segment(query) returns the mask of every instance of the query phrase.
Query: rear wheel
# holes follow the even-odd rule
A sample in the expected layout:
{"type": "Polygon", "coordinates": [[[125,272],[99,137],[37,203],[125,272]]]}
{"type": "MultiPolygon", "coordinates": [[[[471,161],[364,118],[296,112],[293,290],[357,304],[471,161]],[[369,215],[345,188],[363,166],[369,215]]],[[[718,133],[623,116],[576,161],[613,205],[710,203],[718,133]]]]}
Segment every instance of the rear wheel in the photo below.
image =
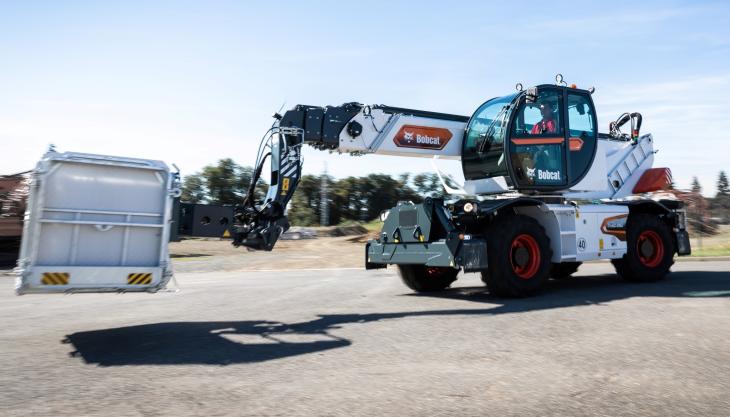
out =
{"type": "Polygon", "coordinates": [[[639,213],[630,215],[627,224],[627,252],[622,258],[611,260],[617,272],[623,279],[630,281],[643,282],[657,281],[665,277],[674,261],[673,256],[675,252],[675,247],[670,228],[655,215],[639,213]]]}
{"type": "Polygon", "coordinates": [[[548,277],[550,270],[552,253],[549,240],[543,228],[537,221],[530,217],[522,215],[509,215],[501,218],[489,227],[486,233],[488,242],[487,251],[489,270],[482,273],[482,279],[487,285],[491,293],[505,297],[522,297],[532,295],[540,291],[548,277]]]}
{"type": "Polygon", "coordinates": [[[448,267],[430,267],[423,265],[398,265],[399,274],[404,284],[409,288],[417,292],[425,292],[442,290],[450,286],[451,282],[455,281],[459,270],[448,267]]]}
{"type": "Polygon", "coordinates": [[[561,263],[553,263],[550,272],[550,277],[557,279],[563,279],[568,278],[577,271],[582,262],[565,262],[561,263]]]}

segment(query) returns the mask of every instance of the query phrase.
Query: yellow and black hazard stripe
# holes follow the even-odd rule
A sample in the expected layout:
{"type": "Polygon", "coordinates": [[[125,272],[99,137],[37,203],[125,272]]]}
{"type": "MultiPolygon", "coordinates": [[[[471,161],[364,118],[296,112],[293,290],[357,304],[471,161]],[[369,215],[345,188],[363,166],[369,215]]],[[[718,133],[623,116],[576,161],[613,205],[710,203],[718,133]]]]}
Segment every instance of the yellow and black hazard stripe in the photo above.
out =
{"type": "Polygon", "coordinates": [[[69,281],[70,275],[69,273],[57,272],[46,272],[42,274],[41,283],[44,285],[68,285],[69,281]]]}
{"type": "Polygon", "coordinates": [[[152,283],[152,279],[153,273],[132,273],[128,274],[127,283],[129,285],[148,285],[152,283]]]}

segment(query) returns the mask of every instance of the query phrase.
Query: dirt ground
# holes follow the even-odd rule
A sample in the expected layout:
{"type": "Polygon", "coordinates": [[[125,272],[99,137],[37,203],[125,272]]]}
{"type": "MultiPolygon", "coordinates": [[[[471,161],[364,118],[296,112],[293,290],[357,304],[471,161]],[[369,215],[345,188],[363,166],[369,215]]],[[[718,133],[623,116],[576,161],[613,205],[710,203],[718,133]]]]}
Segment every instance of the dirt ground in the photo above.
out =
{"type": "Polygon", "coordinates": [[[250,251],[243,247],[233,247],[229,239],[189,239],[171,243],[169,247],[175,270],[181,272],[199,272],[213,270],[227,271],[240,270],[275,270],[364,267],[364,242],[368,236],[361,236],[323,237],[313,239],[291,240],[280,240],[272,252],[258,251],[250,251]]]}
{"type": "MultiPolygon", "coordinates": [[[[243,270],[255,270],[259,271],[270,270],[348,268],[362,268],[364,264],[364,248],[366,240],[376,237],[372,233],[337,237],[323,236],[322,230],[318,230],[320,237],[313,239],[291,240],[279,240],[273,252],[251,251],[242,247],[232,247],[230,239],[206,238],[193,238],[171,243],[169,247],[175,270],[181,272],[228,271],[243,270]]],[[[703,238],[701,242],[697,238],[692,238],[693,255],[706,256],[724,256],[730,254],[730,226],[723,225],[718,235],[703,238]]]]}

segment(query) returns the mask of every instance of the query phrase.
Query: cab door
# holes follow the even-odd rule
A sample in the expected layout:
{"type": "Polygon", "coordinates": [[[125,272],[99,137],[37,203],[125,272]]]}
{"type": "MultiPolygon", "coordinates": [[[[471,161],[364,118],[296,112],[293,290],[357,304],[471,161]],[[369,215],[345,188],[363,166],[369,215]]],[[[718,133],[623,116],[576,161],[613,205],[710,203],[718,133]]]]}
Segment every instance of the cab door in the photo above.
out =
{"type": "Polygon", "coordinates": [[[565,97],[563,88],[551,86],[539,86],[536,98],[528,101],[526,94],[521,98],[511,123],[509,133],[509,161],[512,174],[517,189],[561,189],[566,188],[568,181],[568,173],[566,152],[568,140],[565,119],[565,97]]]}
{"type": "Polygon", "coordinates": [[[597,122],[594,105],[589,92],[582,90],[566,89],[566,104],[568,139],[568,178],[570,187],[577,184],[585,175],[592,165],[597,145],[597,122]]]}

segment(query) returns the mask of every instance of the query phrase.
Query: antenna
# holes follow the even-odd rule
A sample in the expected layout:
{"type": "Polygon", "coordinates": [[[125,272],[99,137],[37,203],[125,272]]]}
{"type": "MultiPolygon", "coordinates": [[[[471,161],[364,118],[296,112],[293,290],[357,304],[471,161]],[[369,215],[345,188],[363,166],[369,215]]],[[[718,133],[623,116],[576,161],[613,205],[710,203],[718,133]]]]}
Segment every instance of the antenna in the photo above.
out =
{"type": "Polygon", "coordinates": [[[278,120],[280,120],[282,119],[281,112],[286,104],[286,102],[283,102],[278,111],[271,116],[278,120]]]}

